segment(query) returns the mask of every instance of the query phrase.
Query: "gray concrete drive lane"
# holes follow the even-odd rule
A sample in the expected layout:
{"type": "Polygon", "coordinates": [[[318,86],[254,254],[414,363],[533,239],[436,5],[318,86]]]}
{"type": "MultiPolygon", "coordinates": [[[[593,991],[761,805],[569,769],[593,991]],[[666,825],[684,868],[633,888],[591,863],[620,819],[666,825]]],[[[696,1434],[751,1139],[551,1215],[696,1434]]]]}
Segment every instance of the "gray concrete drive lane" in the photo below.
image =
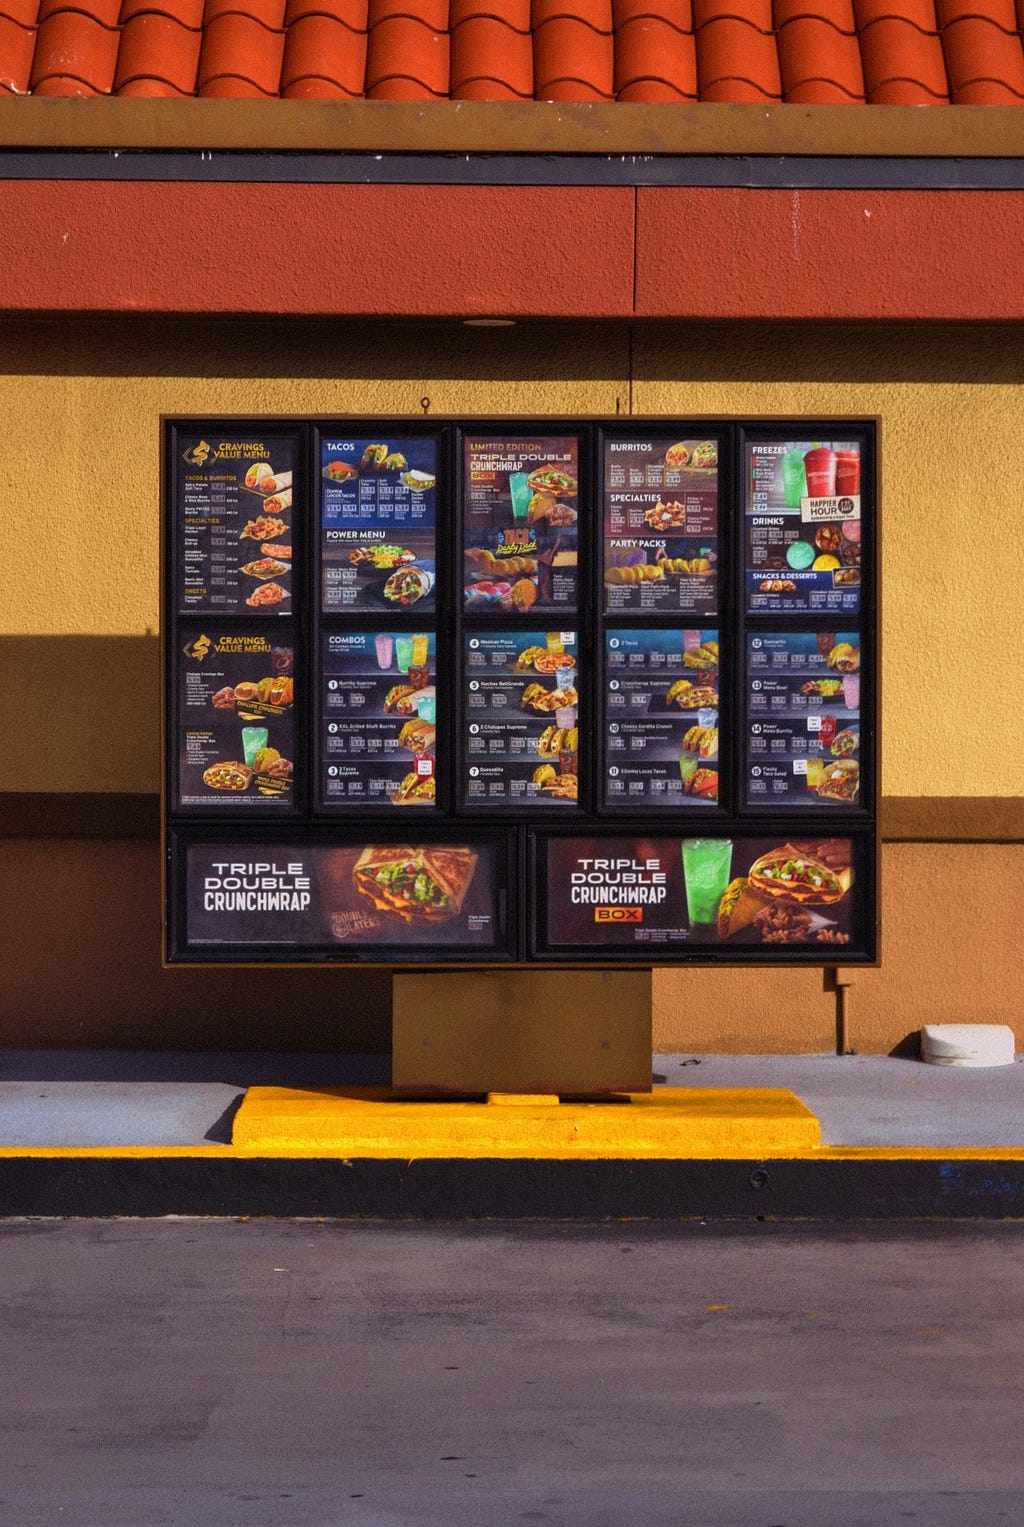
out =
{"type": "Polygon", "coordinates": [[[0,1220],[0,1522],[5,1527],[267,1527],[514,1527],[531,1522],[559,1527],[1018,1527],[1024,1520],[1024,1225],[876,1225],[479,1223],[474,1225],[280,1221],[28,1221],[0,1220]]]}

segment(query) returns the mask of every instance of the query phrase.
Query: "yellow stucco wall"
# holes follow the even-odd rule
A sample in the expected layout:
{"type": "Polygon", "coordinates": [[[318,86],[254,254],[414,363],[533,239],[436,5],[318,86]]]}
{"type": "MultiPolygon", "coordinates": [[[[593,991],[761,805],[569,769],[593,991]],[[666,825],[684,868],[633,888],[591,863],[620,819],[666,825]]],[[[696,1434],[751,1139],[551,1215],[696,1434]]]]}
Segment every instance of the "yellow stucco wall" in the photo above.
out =
{"type": "Polygon", "coordinates": [[[168,414],[421,415],[424,396],[431,415],[878,415],[882,421],[883,795],[1002,797],[1022,795],[1024,712],[1013,689],[1019,630],[1024,424],[1017,327],[765,326],[535,326],[479,331],[456,326],[188,323],[121,320],[10,325],[0,332],[4,599],[0,600],[0,648],[5,672],[17,674],[19,719],[0,753],[0,790],[154,792],[159,785],[159,415],[168,414]]]}

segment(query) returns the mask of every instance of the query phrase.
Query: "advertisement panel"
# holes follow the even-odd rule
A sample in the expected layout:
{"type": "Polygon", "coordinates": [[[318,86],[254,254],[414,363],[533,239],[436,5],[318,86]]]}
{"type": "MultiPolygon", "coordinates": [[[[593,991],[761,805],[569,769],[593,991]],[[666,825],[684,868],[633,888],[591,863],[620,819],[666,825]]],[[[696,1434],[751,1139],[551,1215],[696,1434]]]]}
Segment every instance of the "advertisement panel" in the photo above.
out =
{"type": "Polygon", "coordinates": [[[853,841],[847,837],[748,837],[710,833],[706,835],[549,837],[539,845],[540,869],[545,887],[540,938],[544,951],[616,949],[649,956],[712,948],[722,951],[800,951],[816,954],[822,961],[835,960],[849,944],[858,913],[853,841]]]}
{"type": "Polygon", "coordinates": [[[414,608],[418,614],[435,609],[436,545],[436,507],[439,466],[437,436],[408,435],[376,425],[374,437],[330,431],[319,438],[321,603],[324,614],[366,612],[389,616],[414,608]]]}
{"type": "Polygon", "coordinates": [[[745,571],[746,607],[752,613],[806,612],[851,615],[861,610],[862,442],[857,438],[834,440],[748,440],[745,449],[745,571]]]}
{"type": "Polygon", "coordinates": [[[805,633],[760,631],[748,637],[747,666],[747,742],[746,798],[749,805],[792,805],[833,810],[858,804],[861,791],[861,756],[860,693],[861,638],[856,631],[805,633]]]}
{"type": "Polygon", "coordinates": [[[377,841],[371,839],[313,844],[287,841],[191,842],[185,852],[185,944],[195,951],[209,948],[364,951],[388,956],[443,956],[463,950],[498,953],[505,942],[505,879],[500,850],[492,840],[469,838],[465,842],[377,841]]]}
{"type": "Polygon", "coordinates": [[[276,433],[258,422],[248,428],[228,425],[225,432],[182,432],[178,437],[179,459],[174,479],[173,503],[175,580],[180,614],[290,615],[294,610],[292,577],[294,515],[301,506],[301,474],[298,469],[299,438],[296,432],[276,433]]]}
{"type": "Polygon", "coordinates": [[[294,725],[295,689],[295,646],[289,626],[259,631],[250,626],[217,627],[182,621],[178,628],[176,716],[176,803],[179,807],[259,813],[293,807],[296,742],[294,725]]]}
{"type": "Polygon", "coordinates": [[[605,675],[605,804],[634,807],[714,806],[719,800],[719,691],[720,653],[718,629],[616,629],[606,634],[605,675]]]}
{"type": "Polygon", "coordinates": [[[609,435],[603,442],[604,608],[609,612],[653,612],[711,619],[718,610],[718,475],[720,443],[717,438],[680,439],[671,434],[640,438],[609,435]]]}
{"type": "Polygon", "coordinates": [[[529,805],[544,809],[576,805],[579,795],[580,688],[585,681],[577,655],[576,630],[549,632],[524,630],[512,632],[473,632],[465,637],[464,756],[466,763],[465,800],[467,804],[529,805]]]}
{"type": "Polygon", "coordinates": [[[437,800],[436,740],[437,706],[436,638],[433,632],[344,630],[325,633],[322,639],[322,666],[320,778],[322,804],[387,805],[433,808],[437,800]]]}
{"type": "Polygon", "coordinates": [[[463,593],[466,612],[476,615],[530,614],[531,609],[572,612],[578,601],[579,443],[578,435],[499,435],[467,434],[463,441],[463,593]]]}

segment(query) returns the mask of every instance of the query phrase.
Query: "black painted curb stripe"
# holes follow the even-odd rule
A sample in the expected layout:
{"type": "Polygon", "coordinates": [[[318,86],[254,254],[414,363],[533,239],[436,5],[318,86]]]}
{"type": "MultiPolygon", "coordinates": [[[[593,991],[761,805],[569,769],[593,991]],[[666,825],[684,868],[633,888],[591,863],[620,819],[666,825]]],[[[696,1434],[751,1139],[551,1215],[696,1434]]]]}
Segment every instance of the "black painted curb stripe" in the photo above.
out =
{"type": "Polygon", "coordinates": [[[27,1157],[0,1159],[0,1216],[82,1217],[243,1216],[401,1219],[553,1218],[566,1219],[794,1218],[831,1220],[925,1218],[1024,1218],[1024,1160],[964,1160],[952,1156],[929,1160],[607,1161],[270,1159],[27,1157]]]}

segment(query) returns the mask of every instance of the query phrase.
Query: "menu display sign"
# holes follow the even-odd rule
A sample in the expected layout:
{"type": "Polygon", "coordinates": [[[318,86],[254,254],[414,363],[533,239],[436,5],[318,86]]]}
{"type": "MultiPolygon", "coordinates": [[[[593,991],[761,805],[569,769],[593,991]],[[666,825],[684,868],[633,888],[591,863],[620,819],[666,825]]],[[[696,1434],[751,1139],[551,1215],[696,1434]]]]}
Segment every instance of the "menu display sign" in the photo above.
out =
{"type": "Polygon", "coordinates": [[[686,630],[616,630],[606,633],[604,717],[605,741],[605,804],[646,807],[715,805],[719,798],[719,631],[707,628],[686,630]]]}
{"type": "Polygon", "coordinates": [[[579,791],[580,685],[585,681],[578,666],[576,630],[560,631],[473,632],[465,637],[465,799],[468,804],[534,805],[540,807],[575,806],[579,791]]]}
{"type": "Polygon", "coordinates": [[[719,439],[681,439],[670,435],[642,439],[609,437],[603,443],[604,600],[607,611],[643,611],[691,615],[705,619],[717,615],[718,585],[718,485],[719,439]]]}
{"type": "Polygon", "coordinates": [[[810,612],[854,614],[860,610],[862,513],[861,509],[862,443],[856,439],[821,441],[787,439],[746,442],[745,566],[746,603],[749,612],[810,612]]]}
{"type": "Polygon", "coordinates": [[[463,584],[465,608],[469,614],[527,614],[533,609],[574,611],[578,595],[579,436],[472,435],[463,440],[463,584]]]}
{"type": "Polygon", "coordinates": [[[536,962],[864,962],[875,958],[877,737],[876,428],[872,421],[450,420],[178,420],[165,425],[163,640],[168,959],[193,961],[536,962]]]}
{"type": "Polygon", "coordinates": [[[860,788],[860,683],[861,641],[857,632],[759,632],[747,638],[747,766],[746,797],[748,805],[795,805],[832,810],[857,805],[860,788]]]}
{"type": "Polygon", "coordinates": [[[180,807],[253,811],[276,810],[293,805],[295,742],[293,718],[295,701],[294,644],[288,629],[268,635],[242,625],[223,630],[182,623],[177,633],[181,644],[178,667],[177,720],[177,803],[180,807]]]}
{"type": "Polygon", "coordinates": [[[187,946],[247,946],[380,951],[383,955],[495,948],[505,936],[495,844],[489,842],[425,843],[413,840],[405,843],[308,844],[271,842],[190,843],[186,855],[185,937],[187,946]]]}
{"type": "Polygon", "coordinates": [[[433,807],[436,801],[436,639],[433,633],[345,631],[326,632],[322,639],[320,798],[324,805],[400,806],[433,807]]]}
{"type": "Polygon", "coordinates": [[[294,434],[281,435],[258,430],[226,437],[216,432],[179,434],[180,467],[175,476],[174,508],[178,531],[176,542],[176,575],[179,614],[287,615],[292,613],[293,513],[296,506],[298,437],[294,434]]]}
{"type": "Polygon", "coordinates": [[[323,436],[319,441],[322,610],[326,613],[371,611],[396,613],[414,607],[418,612],[434,610],[436,564],[436,500],[438,476],[438,438],[431,436],[394,436],[382,427],[373,439],[340,433],[323,436]]]}
{"type": "Polygon", "coordinates": [[[812,837],[799,839],[719,836],[575,837],[550,838],[540,845],[546,889],[543,934],[545,950],[610,946],[643,954],[710,947],[751,948],[787,946],[817,953],[822,960],[833,960],[851,938],[851,922],[855,913],[853,845],[849,838],[812,837]]]}

